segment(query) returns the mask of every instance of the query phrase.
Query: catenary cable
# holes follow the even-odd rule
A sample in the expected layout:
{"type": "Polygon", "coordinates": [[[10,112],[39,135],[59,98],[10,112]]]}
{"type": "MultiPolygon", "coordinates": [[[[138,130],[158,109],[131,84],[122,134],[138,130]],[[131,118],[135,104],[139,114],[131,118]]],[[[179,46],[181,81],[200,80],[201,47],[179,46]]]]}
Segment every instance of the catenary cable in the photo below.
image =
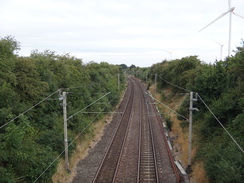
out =
{"type": "Polygon", "coordinates": [[[174,84],[162,78],[158,75],[159,78],[169,84],[180,89],[184,90],[188,92],[192,92],[192,91],[187,89],[174,84]]]}
{"type": "MultiPolygon", "coordinates": [[[[43,102],[52,96],[56,93],[61,91],[61,89],[58,89],[58,90],[54,92],[42,100],[31,107],[20,114],[12,119],[6,123],[4,125],[0,126],[0,129],[6,126],[17,119],[21,116],[28,112],[43,102]]],[[[66,88],[69,89],[79,88],[83,86],[77,86],[79,87],[76,87],[66,88]]],[[[90,84],[91,86],[96,84],[98,83],[93,83],[95,84],[90,84]]],[[[75,113],[72,117],[71,115],[71,119],[74,115],[76,115],[75,113]]]]}
{"type": "Polygon", "coordinates": [[[92,84],[83,85],[72,87],[67,88],[69,89],[75,89],[85,87],[90,87],[98,84],[100,83],[90,83],[92,84]]]}
{"type": "Polygon", "coordinates": [[[107,95],[111,93],[112,92],[109,92],[107,93],[98,99],[87,106],[79,111],[70,116],[67,120],[67,121],[72,118],[86,109],[101,99],[107,95]]]}
{"type": "Polygon", "coordinates": [[[186,120],[189,121],[188,118],[187,118],[184,116],[178,113],[169,107],[158,100],[148,93],[146,91],[145,93],[153,99],[160,103],[161,104],[165,107],[169,109],[175,113],[176,114],[180,116],[186,120]]]}
{"type": "Polygon", "coordinates": [[[59,92],[60,89],[58,89],[58,90],[54,92],[47,97],[42,100],[31,107],[17,116],[6,123],[0,127],[0,129],[6,126],[12,122],[17,119],[21,116],[28,112],[43,102],[49,98],[56,93],[59,92]]]}

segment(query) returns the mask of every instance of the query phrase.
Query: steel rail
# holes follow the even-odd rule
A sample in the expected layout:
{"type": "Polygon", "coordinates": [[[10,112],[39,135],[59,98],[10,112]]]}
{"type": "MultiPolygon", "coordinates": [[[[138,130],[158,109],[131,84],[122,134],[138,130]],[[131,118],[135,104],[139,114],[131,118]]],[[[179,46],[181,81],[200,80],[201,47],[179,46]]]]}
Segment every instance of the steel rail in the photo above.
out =
{"type": "Polygon", "coordinates": [[[131,80],[132,87],[130,92],[130,96],[128,97],[128,101],[127,101],[125,109],[119,122],[112,136],[112,137],[111,141],[103,158],[101,162],[97,172],[93,181],[93,183],[94,183],[98,182],[99,183],[99,181],[100,180],[97,180],[100,174],[103,167],[105,161],[111,149],[112,145],[121,125],[121,123],[127,114],[128,112],[130,116],[131,110],[128,106],[130,105],[132,106],[134,95],[134,86],[132,81],[131,80]]]}
{"type": "MultiPolygon", "coordinates": [[[[175,164],[174,159],[170,150],[167,140],[164,130],[161,119],[159,115],[156,115],[157,120],[158,120],[161,131],[163,134],[163,136],[165,144],[168,154],[168,155],[170,159],[171,165],[173,169],[174,173],[176,177],[177,182],[179,183],[181,180],[181,178],[178,170],[175,164]]],[[[153,107],[156,114],[157,112],[158,114],[158,112],[155,107],[153,107]]]]}
{"type": "MultiPolygon", "coordinates": [[[[119,157],[117,165],[115,171],[114,176],[112,181],[113,183],[116,182],[117,175],[118,175],[119,168],[122,158],[123,154],[123,150],[125,147],[125,143],[128,136],[129,128],[130,123],[132,123],[131,118],[132,117],[130,114],[129,119],[126,130],[125,135],[123,138],[123,141],[119,157]]],[[[135,98],[133,98],[133,101],[134,101],[135,98]]],[[[135,102],[131,102],[133,103],[135,102]]]]}
{"type": "Polygon", "coordinates": [[[149,115],[148,119],[150,131],[151,138],[153,151],[154,159],[155,168],[156,182],[158,183],[159,181],[158,173],[157,160],[155,147],[155,143],[153,135],[152,125],[151,122],[150,117],[149,115]]]}
{"type": "MultiPolygon", "coordinates": [[[[155,147],[155,143],[153,135],[152,125],[150,120],[150,116],[147,115],[147,121],[149,129],[149,139],[147,139],[151,141],[151,142],[153,157],[154,167],[155,171],[156,183],[160,182],[159,181],[158,173],[157,160],[155,147]]],[[[139,86],[141,90],[142,94],[142,100],[144,101],[144,105],[146,102],[146,98],[144,93],[143,90],[142,84],[136,79],[135,79],[139,86]]],[[[139,177],[140,175],[140,169],[139,167],[138,171],[139,177]]],[[[146,114],[149,114],[149,110],[147,106],[147,109],[148,113],[146,114]]],[[[140,155],[139,159],[141,159],[141,153],[140,151],[140,155]]],[[[140,176],[139,178],[138,176],[139,181],[140,183],[140,176]]],[[[141,166],[140,164],[139,166],[141,166]]],[[[140,150],[141,152],[141,149],[140,150]]]]}
{"type": "MultiPolygon", "coordinates": [[[[143,115],[140,115],[140,119],[138,120],[140,120],[139,133],[138,149],[138,157],[136,158],[138,158],[137,162],[138,160],[137,170],[138,168],[137,175],[137,183],[141,182],[140,181],[140,169],[141,157],[140,159],[141,155],[141,149],[142,145],[141,147],[142,137],[142,118],[141,116],[143,115]]],[[[142,110],[143,108],[141,107],[140,110],[140,114],[143,114],[143,110],[142,110]]],[[[142,103],[140,99],[140,107],[141,105],[142,107],[141,103],[142,103]]]]}

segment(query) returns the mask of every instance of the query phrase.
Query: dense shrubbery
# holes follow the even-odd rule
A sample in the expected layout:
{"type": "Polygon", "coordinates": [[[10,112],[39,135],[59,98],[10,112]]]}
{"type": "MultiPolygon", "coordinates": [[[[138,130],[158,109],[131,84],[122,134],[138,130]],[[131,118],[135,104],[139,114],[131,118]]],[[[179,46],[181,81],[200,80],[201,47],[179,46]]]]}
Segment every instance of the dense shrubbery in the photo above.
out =
{"type": "MultiPolygon", "coordinates": [[[[244,42],[242,42],[242,46],[237,48],[235,55],[227,58],[225,61],[217,61],[213,64],[207,64],[201,61],[195,56],[186,57],[179,60],[167,61],[153,65],[150,69],[149,75],[152,83],[154,81],[155,74],[174,84],[198,93],[225,127],[232,135],[242,148],[244,148],[244,127],[243,123],[244,115],[243,116],[244,106],[243,94],[244,92],[244,42]]],[[[198,102],[194,102],[194,104],[200,111],[194,114],[194,129],[202,141],[196,143],[198,144],[198,153],[196,158],[203,160],[205,164],[205,169],[209,178],[210,182],[242,182],[244,179],[244,158],[243,153],[236,145],[200,100],[198,102]]],[[[158,78],[157,87],[160,88],[171,87],[174,94],[175,93],[185,92],[178,88],[173,86],[159,78],[158,78]]],[[[178,110],[178,112],[188,117],[189,99],[187,99],[178,110]]],[[[183,121],[181,125],[185,127],[185,122],[183,121]]],[[[136,73],[141,72],[138,68],[136,73]]]]}
{"type": "MultiPolygon", "coordinates": [[[[94,105],[88,108],[87,111],[100,111],[104,108],[105,104],[111,101],[106,107],[104,111],[109,111],[118,101],[120,93],[117,86],[117,74],[120,74],[121,83],[124,87],[125,80],[120,67],[106,63],[97,64],[92,62],[85,65],[81,60],[69,55],[58,55],[50,51],[45,51],[41,53],[36,50],[32,52],[30,57],[19,57],[17,53],[19,49],[19,43],[13,38],[8,36],[0,40],[0,127],[13,118],[43,99],[60,88],[66,88],[65,90],[69,92],[68,99],[68,116],[72,115],[108,92],[112,92],[102,99],[100,104],[94,105]]],[[[63,123],[61,101],[58,100],[59,96],[57,92],[50,98],[34,108],[27,113],[8,125],[0,129],[0,182],[33,182],[42,172],[63,150],[63,123]]],[[[69,139],[73,140],[76,135],[83,130],[86,126],[94,117],[94,115],[82,114],[78,114],[68,121],[69,139]]],[[[55,172],[56,162],[39,180],[45,182],[49,182],[51,175],[55,172]]]]}

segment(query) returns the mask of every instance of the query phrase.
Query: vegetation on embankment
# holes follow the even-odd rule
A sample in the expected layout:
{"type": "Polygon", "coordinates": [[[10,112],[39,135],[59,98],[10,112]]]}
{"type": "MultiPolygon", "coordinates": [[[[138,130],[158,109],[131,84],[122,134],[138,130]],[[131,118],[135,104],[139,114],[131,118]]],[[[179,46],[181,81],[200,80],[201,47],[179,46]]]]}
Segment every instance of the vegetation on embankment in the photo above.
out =
{"type": "MultiPolygon", "coordinates": [[[[150,68],[135,68],[128,70],[144,81],[148,81],[150,87],[155,81],[155,74],[157,74],[157,91],[161,92],[162,98],[165,98],[165,90],[170,88],[171,94],[166,97],[171,101],[181,93],[188,93],[191,91],[198,93],[201,98],[198,97],[198,101],[194,103],[194,107],[198,108],[199,112],[194,111],[193,118],[193,131],[194,135],[193,144],[193,148],[197,150],[192,162],[193,167],[204,167],[209,182],[242,182],[244,179],[244,158],[242,150],[244,147],[244,127],[243,123],[244,115],[244,100],[243,96],[244,90],[244,41],[241,46],[237,48],[234,55],[225,59],[224,61],[217,61],[212,64],[207,64],[201,61],[195,56],[191,56],[180,59],[169,61],[164,61],[154,65],[150,68]],[[240,148],[236,144],[218,122],[222,124],[240,146],[240,148]],[[218,118],[219,122],[214,118],[213,114],[218,118]],[[211,109],[212,113],[208,110],[211,109]]],[[[189,109],[189,97],[187,97],[176,111],[182,115],[188,117],[189,109]]],[[[180,124],[182,131],[188,131],[188,122],[179,116],[177,120],[181,120],[180,124]]],[[[193,169],[192,176],[198,173],[193,169]]],[[[198,179],[199,183],[202,180],[198,179]]]]}
{"type": "MultiPolygon", "coordinates": [[[[87,108],[84,112],[88,112],[111,111],[114,106],[119,102],[121,92],[125,86],[125,80],[120,66],[112,65],[105,63],[98,64],[91,62],[85,65],[81,59],[76,58],[69,55],[58,55],[51,51],[47,50],[43,52],[33,51],[29,57],[22,57],[18,55],[19,44],[11,35],[0,39],[0,143],[0,182],[12,183],[13,182],[33,182],[41,175],[37,182],[50,182],[52,176],[56,169],[57,161],[54,161],[64,149],[63,136],[63,114],[59,92],[54,92],[61,88],[69,93],[67,101],[67,115],[68,117],[74,114],[109,92],[111,93],[102,98],[99,102],[87,108]],[[118,92],[117,79],[117,74],[120,74],[121,91],[118,92]],[[12,121],[17,116],[21,114],[28,109],[32,109],[12,121]],[[44,174],[40,174],[47,168],[44,174]],[[48,167],[53,162],[53,163],[48,169],[48,167]],[[51,97],[48,96],[53,93],[51,97]],[[7,122],[8,124],[3,127],[7,122]],[[35,106],[39,102],[41,103],[35,106]]],[[[91,122],[98,114],[92,114],[80,113],[68,120],[68,135],[69,143],[75,139],[91,122]]],[[[81,141],[86,133],[93,133],[93,128],[88,128],[79,137],[81,141]]],[[[69,148],[70,154],[75,149],[76,141],[69,148]]],[[[103,115],[100,114],[96,120],[102,119],[103,115]]]]}

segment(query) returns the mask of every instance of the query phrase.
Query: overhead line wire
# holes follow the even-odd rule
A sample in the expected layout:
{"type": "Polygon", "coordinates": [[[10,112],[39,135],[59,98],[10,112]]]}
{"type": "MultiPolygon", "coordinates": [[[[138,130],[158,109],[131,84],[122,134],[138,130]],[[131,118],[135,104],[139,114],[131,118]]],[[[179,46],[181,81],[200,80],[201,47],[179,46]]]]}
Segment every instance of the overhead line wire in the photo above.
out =
{"type": "Polygon", "coordinates": [[[67,88],[69,89],[73,89],[85,87],[89,86],[87,87],[93,86],[98,84],[100,83],[90,83],[92,84],[83,85],[72,87],[67,88]]]}
{"type": "MultiPolygon", "coordinates": [[[[109,104],[115,99],[117,95],[113,98],[113,99],[108,102],[106,106],[105,104],[105,107],[99,112],[101,113],[99,113],[93,118],[89,124],[87,124],[87,125],[74,139],[69,143],[68,148],[72,145],[75,140],[77,140],[80,135],[89,127],[102,112],[107,106],[109,104]]],[[[43,174],[53,165],[56,160],[57,162],[57,159],[68,149],[64,149],[52,162],[53,163],[50,163],[46,169],[41,173],[33,183],[36,183],[43,174]]]]}
{"type": "Polygon", "coordinates": [[[90,104],[84,108],[70,116],[67,120],[67,121],[72,118],[86,109],[101,99],[107,95],[111,93],[112,92],[109,92],[107,93],[101,97],[90,104]]]}
{"type": "Polygon", "coordinates": [[[49,98],[60,90],[59,88],[58,90],[54,92],[42,100],[31,107],[17,116],[6,123],[0,127],[0,129],[6,126],[12,122],[17,119],[21,116],[28,112],[43,102],[49,98]]]}
{"type": "MultiPolygon", "coordinates": [[[[49,98],[53,95],[61,90],[61,88],[59,89],[48,96],[39,102],[32,106],[28,109],[23,112],[6,123],[4,125],[0,126],[0,129],[6,126],[11,123],[17,119],[21,116],[28,112],[43,102],[49,98]]],[[[75,87],[65,88],[66,89],[71,89],[80,88],[83,86],[79,86],[75,87]]],[[[97,84],[99,83],[91,83],[93,84],[89,84],[88,86],[92,86],[97,84]]]]}
{"type": "Polygon", "coordinates": [[[166,105],[161,102],[155,98],[150,94],[146,92],[145,91],[146,94],[161,104],[165,107],[169,109],[175,113],[176,114],[180,116],[188,121],[189,121],[188,118],[187,118],[184,116],[175,111],[166,105]]]}
{"type": "Polygon", "coordinates": [[[174,84],[160,77],[160,75],[158,75],[158,77],[167,83],[173,86],[186,91],[191,92],[193,91],[187,89],[174,84]]]}

